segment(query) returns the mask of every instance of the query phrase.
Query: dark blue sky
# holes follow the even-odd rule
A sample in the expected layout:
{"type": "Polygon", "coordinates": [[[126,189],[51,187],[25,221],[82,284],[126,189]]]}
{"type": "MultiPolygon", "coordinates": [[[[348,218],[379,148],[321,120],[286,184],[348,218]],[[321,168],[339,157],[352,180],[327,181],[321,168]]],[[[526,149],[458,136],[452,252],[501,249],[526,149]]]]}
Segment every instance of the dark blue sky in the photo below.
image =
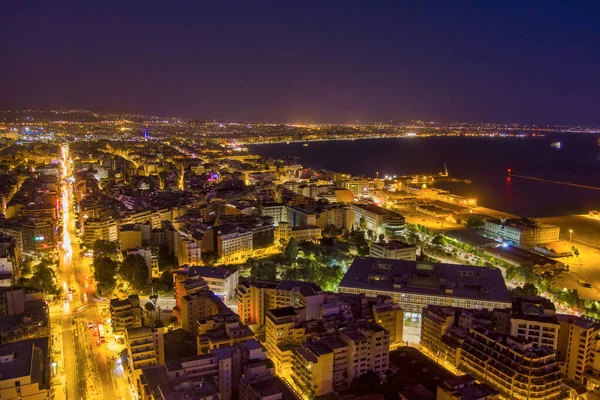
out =
{"type": "Polygon", "coordinates": [[[411,119],[581,124],[600,125],[600,1],[503,0],[319,1],[117,1],[70,1],[2,0],[0,30],[3,60],[0,64],[0,103],[45,108],[82,108],[217,119],[264,121],[368,122],[411,119]]]}

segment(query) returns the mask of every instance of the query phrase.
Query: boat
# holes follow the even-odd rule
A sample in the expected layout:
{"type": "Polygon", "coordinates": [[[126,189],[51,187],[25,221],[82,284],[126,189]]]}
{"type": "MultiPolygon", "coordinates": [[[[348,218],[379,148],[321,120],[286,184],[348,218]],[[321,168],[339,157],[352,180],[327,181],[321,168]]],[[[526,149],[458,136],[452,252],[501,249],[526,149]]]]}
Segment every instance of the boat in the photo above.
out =
{"type": "Polygon", "coordinates": [[[552,147],[560,149],[561,147],[561,142],[557,142],[559,141],[556,142],[552,142],[551,145],[552,147]]]}
{"type": "Polygon", "coordinates": [[[304,147],[308,147],[308,143],[304,143],[303,145],[304,147]]]}

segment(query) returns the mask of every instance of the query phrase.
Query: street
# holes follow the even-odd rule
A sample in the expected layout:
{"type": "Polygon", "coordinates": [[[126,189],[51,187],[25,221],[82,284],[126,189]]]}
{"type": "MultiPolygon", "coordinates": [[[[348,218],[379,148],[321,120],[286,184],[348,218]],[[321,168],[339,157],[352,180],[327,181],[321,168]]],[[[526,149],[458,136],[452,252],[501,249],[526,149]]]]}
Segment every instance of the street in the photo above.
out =
{"type": "Polygon", "coordinates": [[[108,316],[107,304],[97,301],[94,295],[94,288],[90,260],[80,256],[79,240],[76,233],[72,171],[72,161],[69,154],[68,145],[62,147],[61,168],[61,180],[62,241],[59,251],[59,267],[56,275],[62,284],[65,293],[62,304],[51,307],[51,319],[54,326],[58,326],[62,334],[62,343],[58,343],[62,348],[57,350],[62,354],[63,375],[60,380],[65,383],[64,398],[58,390],[56,394],[57,398],[78,399],[105,399],[132,398],[128,393],[118,395],[116,390],[112,372],[114,361],[109,355],[110,350],[106,349],[106,344],[97,345],[97,338],[93,335],[94,329],[88,329],[88,323],[105,323],[108,316]]]}

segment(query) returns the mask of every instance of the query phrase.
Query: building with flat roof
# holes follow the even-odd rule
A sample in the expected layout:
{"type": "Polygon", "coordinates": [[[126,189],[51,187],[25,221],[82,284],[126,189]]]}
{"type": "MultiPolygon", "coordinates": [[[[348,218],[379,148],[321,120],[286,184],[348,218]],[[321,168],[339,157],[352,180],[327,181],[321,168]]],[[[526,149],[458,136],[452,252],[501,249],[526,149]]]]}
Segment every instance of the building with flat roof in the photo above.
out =
{"type": "Polygon", "coordinates": [[[519,400],[540,399],[554,399],[559,397],[561,390],[561,376],[559,363],[553,350],[546,347],[534,347],[533,342],[494,332],[479,326],[469,329],[469,331],[462,345],[459,357],[459,367],[479,380],[497,390],[504,396],[519,400]]]}
{"type": "Polygon", "coordinates": [[[176,274],[181,276],[176,281],[191,279],[195,277],[200,277],[208,285],[208,289],[221,297],[224,301],[228,301],[235,296],[239,278],[239,274],[237,268],[223,267],[195,267],[183,266],[177,270],[176,274]]]}
{"type": "Polygon", "coordinates": [[[46,399],[50,398],[50,370],[49,372],[50,360],[48,350],[48,338],[41,338],[0,345],[0,399],[4,400],[21,399],[46,399]]]}
{"type": "Polygon", "coordinates": [[[282,380],[277,376],[271,373],[266,373],[264,374],[245,377],[240,380],[240,400],[297,400],[298,398],[282,380]]]}
{"type": "Polygon", "coordinates": [[[541,297],[523,297],[513,299],[511,318],[511,327],[510,334],[521,339],[526,339],[533,342],[536,347],[547,347],[556,351],[558,347],[558,340],[560,324],[556,316],[556,309],[553,303],[548,299],[541,297]]]}
{"type": "Polygon", "coordinates": [[[398,240],[393,240],[388,242],[373,242],[370,247],[369,254],[370,257],[416,261],[416,246],[408,244],[398,240]]]}
{"type": "Polygon", "coordinates": [[[444,264],[440,263],[432,264],[403,260],[357,257],[349,268],[339,285],[339,292],[357,294],[363,293],[369,296],[388,295],[404,309],[405,315],[419,319],[423,308],[428,305],[436,305],[469,308],[503,308],[512,306],[511,298],[501,273],[498,268],[484,268],[464,265],[444,264]]]}
{"type": "Polygon", "coordinates": [[[559,241],[560,229],[557,225],[542,224],[532,220],[523,218],[515,219],[490,219],[485,221],[485,233],[489,236],[504,241],[510,242],[517,245],[532,247],[540,244],[559,241]]]}
{"type": "Polygon", "coordinates": [[[127,362],[130,372],[134,375],[134,380],[138,380],[142,369],[151,366],[162,364],[165,360],[163,333],[164,329],[161,324],[160,326],[150,326],[131,328],[125,329],[125,340],[127,352],[127,362]]]}
{"type": "Polygon", "coordinates": [[[324,294],[321,288],[316,284],[309,282],[287,280],[281,281],[268,281],[242,280],[237,286],[238,313],[243,323],[251,327],[255,332],[260,330],[264,327],[266,312],[271,309],[289,306],[306,309],[306,314],[308,319],[318,319],[321,304],[323,304],[324,294]]]}
{"type": "Polygon", "coordinates": [[[139,295],[128,295],[128,298],[124,299],[115,298],[110,300],[109,308],[110,312],[112,327],[115,332],[121,332],[128,328],[141,327],[143,323],[142,314],[142,309],[140,305],[139,295]]]}

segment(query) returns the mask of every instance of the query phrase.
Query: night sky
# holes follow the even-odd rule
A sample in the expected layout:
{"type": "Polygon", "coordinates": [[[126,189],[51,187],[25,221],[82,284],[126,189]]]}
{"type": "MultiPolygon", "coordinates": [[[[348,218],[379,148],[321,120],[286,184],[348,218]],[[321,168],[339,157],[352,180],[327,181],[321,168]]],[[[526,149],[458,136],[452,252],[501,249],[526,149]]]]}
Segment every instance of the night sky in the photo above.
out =
{"type": "Polygon", "coordinates": [[[243,121],[364,123],[416,119],[446,121],[550,123],[600,125],[600,1],[467,0],[355,1],[182,1],[70,1],[2,0],[0,7],[0,40],[3,60],[0,64],[0,104],[5,107],[68,108],[243,121]]]}

